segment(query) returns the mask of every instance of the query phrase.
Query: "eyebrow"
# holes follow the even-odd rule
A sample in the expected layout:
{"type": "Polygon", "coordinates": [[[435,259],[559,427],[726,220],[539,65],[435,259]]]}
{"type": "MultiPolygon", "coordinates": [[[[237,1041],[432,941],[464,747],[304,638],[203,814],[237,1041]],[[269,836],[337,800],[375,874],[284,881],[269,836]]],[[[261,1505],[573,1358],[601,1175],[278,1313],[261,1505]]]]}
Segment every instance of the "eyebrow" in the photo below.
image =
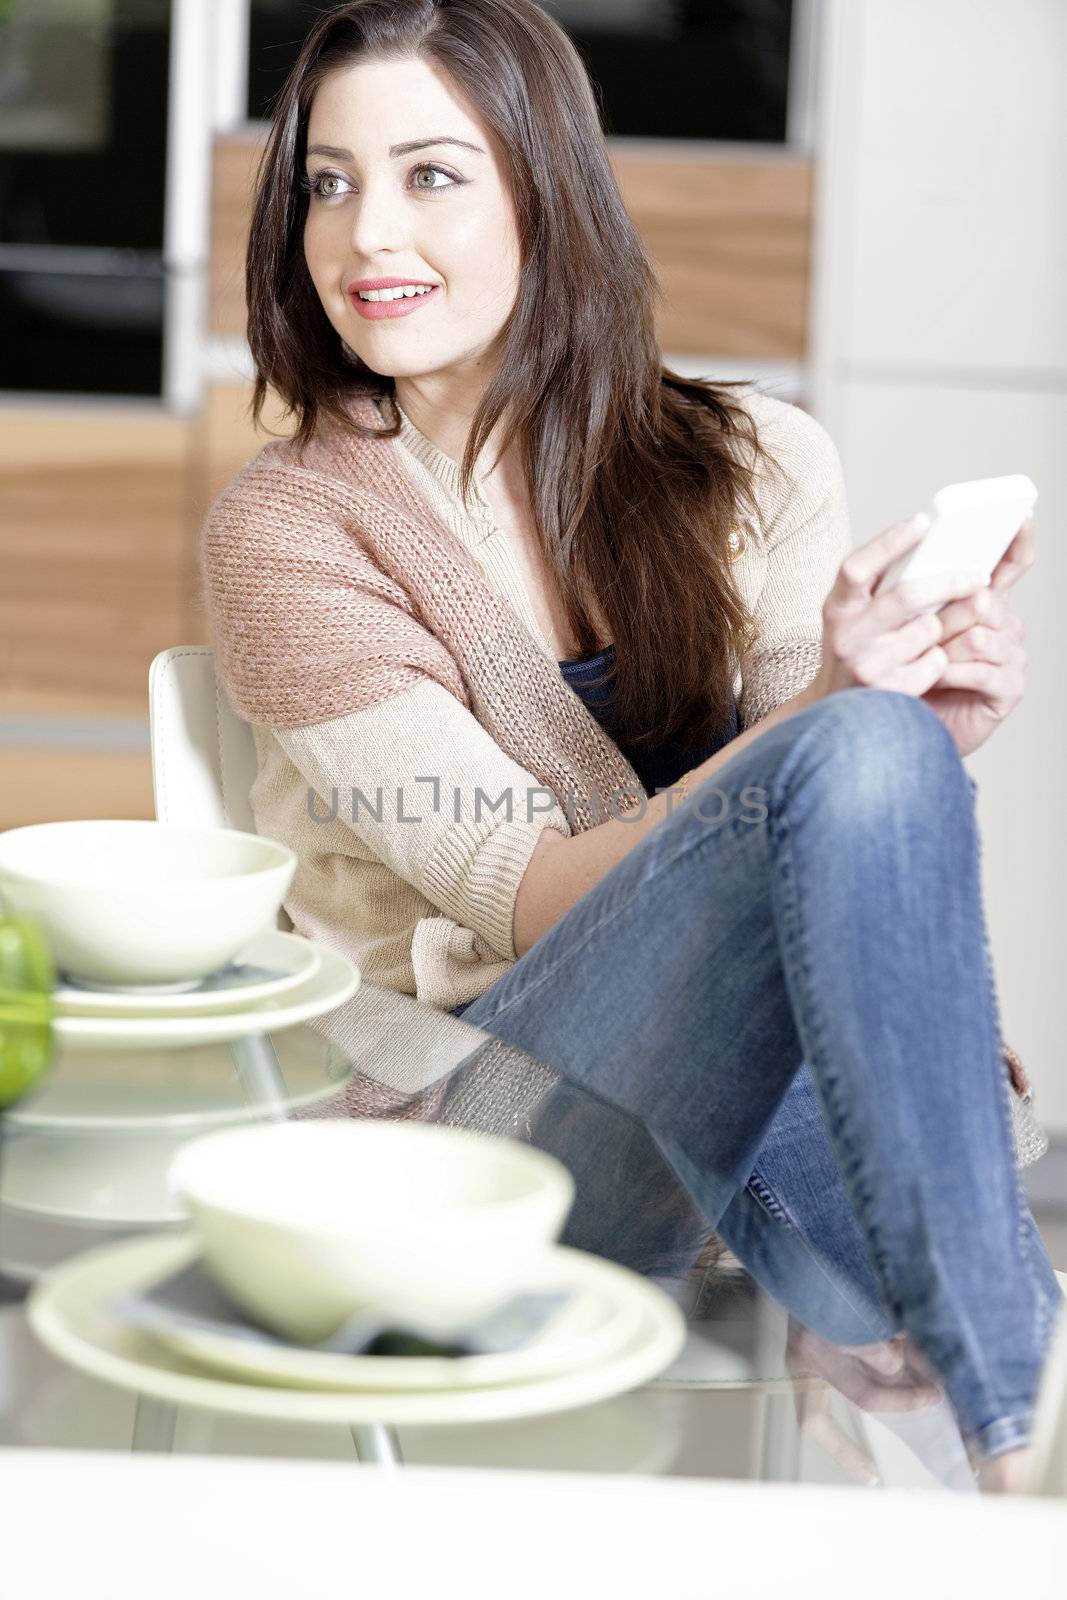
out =
{"type": "MultiPolygon", "coordinates": [[[[488,154],[483,148],[454,137],[441,136],[397,144],[390,148],[389,155],[392,159],[438,145],[454,145],[481,155],[488,154]]],[[[343,161],[351,161],[355,159],[351,151],[343,148],[324,145],[315,145],[308,149],[307,156],[320,155],[343,161]]]]}

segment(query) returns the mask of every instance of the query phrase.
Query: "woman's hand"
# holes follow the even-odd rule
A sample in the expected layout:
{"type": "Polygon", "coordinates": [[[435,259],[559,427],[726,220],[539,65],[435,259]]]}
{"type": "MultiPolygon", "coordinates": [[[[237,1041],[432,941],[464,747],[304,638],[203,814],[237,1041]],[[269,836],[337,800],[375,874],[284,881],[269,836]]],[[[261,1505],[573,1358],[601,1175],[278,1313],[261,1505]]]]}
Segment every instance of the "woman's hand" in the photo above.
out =
{"type": "Polygon", "coordinates": [[[924,698],[947,725],[963,756],[978,746],[1018,702],[1022,692],[1022,622],[1008,611],[1002,591],[1018,580],[1033,562],[1031,524],[1025,524],[988,584],[982,574],[960,571],[944,576],[907,579],[876,599],[872,593],[882,574],[896,558],[919,542],[925,531],[925,518],[890,528],[848,554],[823,607],[823,661],[810,693],[815,698],[856,686],[880,687],[924,698]]]}
{"type": "Polygon", "coordinates": [[[948,659],[944,672],[923,697],[952,733],[962,756],[980,747],[1019,703],[1025,691],[1025,626],[1005,594],[1029,569],[1035,560],[1032,518],[1024,524],[992,575],[989,586],[969,598],[946,606],[940,614],[944,630],[942,644],[948,659]]]}

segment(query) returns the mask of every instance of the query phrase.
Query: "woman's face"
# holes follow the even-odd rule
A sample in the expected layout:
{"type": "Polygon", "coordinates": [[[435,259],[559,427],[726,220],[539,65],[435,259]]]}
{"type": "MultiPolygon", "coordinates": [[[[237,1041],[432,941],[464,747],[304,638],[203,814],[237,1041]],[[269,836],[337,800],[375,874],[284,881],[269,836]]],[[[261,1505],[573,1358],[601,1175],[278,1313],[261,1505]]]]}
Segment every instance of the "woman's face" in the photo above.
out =
{"type": "Polygon", "coordinates": [[[440,70],[419,58],[364,62],[332,73],[318,88],[311,107],[305,177],[312,188],[304,234],[305,256],[312,281],[333,328],[373,371],[384,376],[414,378],[481,365],[514,308],[519,288],[520,248],[514,210],[500,163],[486,129],[440,70]],[[368,302],[358,292],[383,281],[409,289],[401,298],[368,302]],[[426,295],[410,292],[431,285],[426,295]]]}

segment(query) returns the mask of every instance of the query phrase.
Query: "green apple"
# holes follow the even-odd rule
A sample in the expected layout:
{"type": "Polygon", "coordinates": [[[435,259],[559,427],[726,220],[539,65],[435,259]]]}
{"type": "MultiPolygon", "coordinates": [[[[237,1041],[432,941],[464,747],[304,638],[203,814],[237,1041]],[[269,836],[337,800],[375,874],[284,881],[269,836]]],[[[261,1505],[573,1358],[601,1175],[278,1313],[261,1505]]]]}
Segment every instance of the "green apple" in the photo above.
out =
{"type": "Polygon", "coordinates": [[[26,919],[0,916],[0,1110],[16,1101],[39,1079],[51,1062],[55,1046],[53,1031],[55,971],[50,949],[40,926],[26,919]]]}

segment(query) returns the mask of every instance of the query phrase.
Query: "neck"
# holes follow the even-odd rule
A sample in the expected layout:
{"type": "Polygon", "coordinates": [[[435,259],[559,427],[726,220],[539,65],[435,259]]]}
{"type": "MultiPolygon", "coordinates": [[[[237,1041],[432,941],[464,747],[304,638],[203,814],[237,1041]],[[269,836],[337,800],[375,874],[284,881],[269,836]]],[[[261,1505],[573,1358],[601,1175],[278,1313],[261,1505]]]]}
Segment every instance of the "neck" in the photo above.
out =
{"type": "MultiPolygon", "coordinates": [[[[462,464],[474,416],[485,390],[485,374],[479,371],[454,374],[437,374],[416,378],[396,378],[395,385],[397,401],[414,426],[457,464],[462,464]]],[[[513,450],[509,450],[497,465],[491,469],[501,445],[501,430],[498,424],[481,451],[474,471],[485,492],[513,496],[522,477],[513,450]]]]}

